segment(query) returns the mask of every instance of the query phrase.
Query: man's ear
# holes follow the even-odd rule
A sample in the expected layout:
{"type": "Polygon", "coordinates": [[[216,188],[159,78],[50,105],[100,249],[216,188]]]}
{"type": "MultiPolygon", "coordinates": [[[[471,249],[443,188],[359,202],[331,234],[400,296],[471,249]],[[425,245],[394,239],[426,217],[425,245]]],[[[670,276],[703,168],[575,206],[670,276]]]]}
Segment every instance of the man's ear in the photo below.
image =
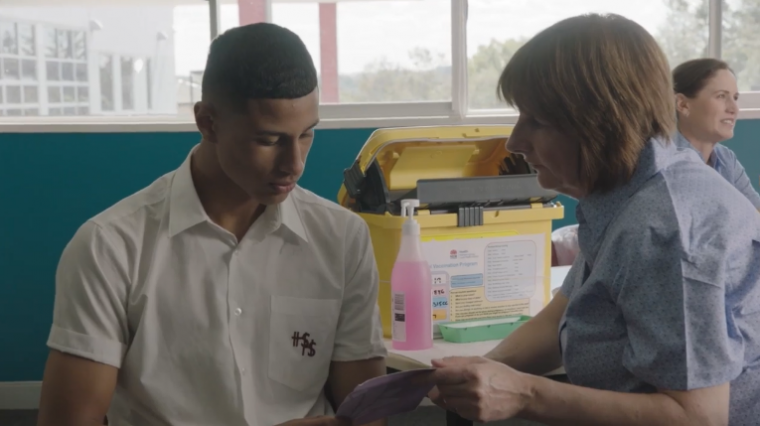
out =
{"type": "Polygon", "coordinates": [[[216,143],[216,136],[214,123],[215,115],[215,110],[213,105],[209,102],[199,101],[194,106],[194,115],[196,124],[198,129],[202,135],[204,140],[212,143],[216,143]]]}
{"type": "Polygon", "coordinates": [[[688,117],[690,110],[689,100],[686,96],[678,92],[675,96],[676,106],[676,110],[680,116],[688,117]]]}

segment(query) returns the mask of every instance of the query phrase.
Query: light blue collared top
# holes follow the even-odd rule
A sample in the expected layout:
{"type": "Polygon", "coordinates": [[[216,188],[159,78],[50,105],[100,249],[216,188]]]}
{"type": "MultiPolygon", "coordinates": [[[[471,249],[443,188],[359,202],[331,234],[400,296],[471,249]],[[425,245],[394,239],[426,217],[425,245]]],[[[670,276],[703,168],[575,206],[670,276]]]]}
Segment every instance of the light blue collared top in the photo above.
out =
{"type": "MultiPolygon", "coordinates": [[[[738,160],[734,152],[727,147],[721,144],[716,144],[708,162],[714,169],[752,202],[756,209],[760,209],[760,195],[753,187],[749,178],[746,173],[744,168],[738,160]]],[[[673,139],[677,146],[683,148],[689,148],[695,150],[694,146],[679,132],[677,132],[673,139]]]]}
{"type": "Polygon", "coordinates": [[[580,252],[561,289],[570,300],[558,330],[564,365],[571,382],[578,385],[621,392],[651,393],[658,389],[687,390],[730,383],[730,426],[757,425],[760,418],[760,215],[750,202],[703,162],[695,151],[677,148],[675,144],[652,140],[642,152],[637,169],[630,182],[608,193],[596,193],[580,200],[576,210],[579,226],[578,236],[580,252]]]}

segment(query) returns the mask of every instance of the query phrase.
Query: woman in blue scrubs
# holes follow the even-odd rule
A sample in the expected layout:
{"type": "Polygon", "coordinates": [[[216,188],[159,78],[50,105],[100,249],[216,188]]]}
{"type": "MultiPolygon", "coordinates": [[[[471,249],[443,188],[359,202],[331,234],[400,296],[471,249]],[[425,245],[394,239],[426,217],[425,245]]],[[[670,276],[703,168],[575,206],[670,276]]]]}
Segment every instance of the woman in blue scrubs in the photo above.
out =
{"type": "Polygon", "coordinates": [[[579,253],[559,293],[538,315],[515,331],[483,358],[450,358],[434,361],[436,389],[430,395],[436,403],[469,419],[483,422],[511,418],[523,418],[551,425],[640,425],[644,426],[757,425],[760,418],[760,216],[752,205],[693,150],[680,149],[669,140],[676,129],[672,79],[666,57],[652,36],[637,23],[616,15],[586,15],[564,20],[541,32],[517,51],[502,73],[498,86],[505,100],[521,113],[507,144],[509,151],[521,154],[538,172],[539,183],[577,199],[579,253]],[[563,364],[570,383],[560,383],[541,376],[563,364]]]}
{"type": "Polygon", "coordinates": [[[738,101],[739,95],[736,78],[726,62],[710,58],[705,58],[684,62],[674,69],[673,76],[678,122],[678,131],[673,139],[679,147],[694,149],[705,161],[749,199],[756,209],[760,209],[760,196],[754,188],[743,167],[732,150],[719,143],[732,138],[739,110],[738,101]]]}

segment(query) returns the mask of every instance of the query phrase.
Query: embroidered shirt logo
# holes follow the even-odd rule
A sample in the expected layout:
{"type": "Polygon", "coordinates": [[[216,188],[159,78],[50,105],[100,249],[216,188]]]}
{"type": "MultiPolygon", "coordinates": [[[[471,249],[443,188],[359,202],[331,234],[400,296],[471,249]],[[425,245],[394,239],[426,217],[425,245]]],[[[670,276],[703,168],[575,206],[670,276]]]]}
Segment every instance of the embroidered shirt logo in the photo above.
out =
{"type": "Polygon", "coordinates": [[[309,339],[311,334],[307,333],[303,333],[303,335],[299,332],[294,332],[292,338],[293,343],[293,347],[298,347],[300,343],[302,352],[302,356],[306,356],[313,357],[317,351],[315,349],[316,343],[313,339],[309,339]]]}

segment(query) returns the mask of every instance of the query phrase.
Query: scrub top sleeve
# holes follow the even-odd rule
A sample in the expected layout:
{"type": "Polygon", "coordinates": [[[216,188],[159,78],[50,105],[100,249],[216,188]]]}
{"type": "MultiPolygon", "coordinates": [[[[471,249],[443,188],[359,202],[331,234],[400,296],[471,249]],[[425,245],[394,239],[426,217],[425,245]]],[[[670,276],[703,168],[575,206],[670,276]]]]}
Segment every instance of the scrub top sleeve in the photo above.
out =
{"type": "Polygon", "coordinates": [[[107,237],[99,226],[91,222],[86,222],[76,233],[63,252],[56,273],[56,291],[54,304],[53,323],[47,343],[49,348],[119,368],[127,348],[128,330],[126,311],[128,276],[123,257],[107,237]]]}
{"type": "Polygon", "coordinates": [[[743,366],[743,352],[740,337],[728,333],[730,320],[725,299],[725,276],[720,278],[700,276],[699,271],[688,263],[680,247],[680,237],[658,240],[658,244],[651,244],[654,240],[651,235],[645,239],[650,244],[633,244],[613,287],[618,292],[616,300],[626,325],[629,342],[624,351],[623,366],[639,379],[661,389],[676,390],[687,390],[718,385],[731,381],[741,373],[743,366]]]}
{"type": "Polygon", "coordinates": [[[560,289],[560,291],[565,297],[570,298],[574,289],[583,282],[586,269],[586,262],[582,253],[578,253],[571,267],[566,276],[560,289]]]}

